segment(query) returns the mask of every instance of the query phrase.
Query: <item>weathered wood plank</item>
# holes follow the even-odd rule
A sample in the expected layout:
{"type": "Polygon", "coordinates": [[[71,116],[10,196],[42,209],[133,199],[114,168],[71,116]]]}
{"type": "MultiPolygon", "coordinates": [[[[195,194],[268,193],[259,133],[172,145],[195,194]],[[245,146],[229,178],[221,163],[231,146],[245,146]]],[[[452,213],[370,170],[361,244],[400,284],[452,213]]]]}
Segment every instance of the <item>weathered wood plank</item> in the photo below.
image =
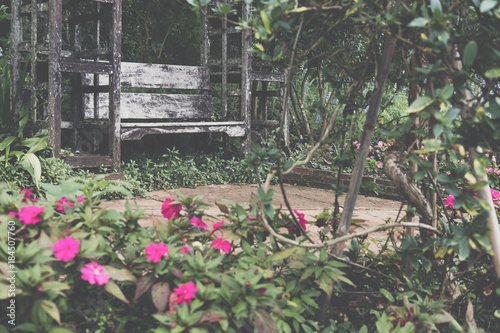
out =
{"type": "Polygon", "coordinates": [[[108,63],[89,61],[70,59],[61,59],[61,71],[65,72],[84,73],[101,73],[105,74],[113,72],[113,66],[108,63]]]}
{"type": "MultiPolygon", "coordinates": [[[[122,93],[120,97],[120,119],[143,119],[147,120],[176,119],[207,119],[211,117],[213,113],[211,96],[207,95],[161,94],[137,93],[122,93]]],[[[99,99],[98,103],[99,107],[98,112],[100,118],[107,118],[109,114],[108,109],[109,102],[107,94],[99,94],[99,99]]],[[[84,95],[84,109],[85,119],[93,118],[93,99],[88,95],[84,95]]]]}
{"type": "Polygon", "coordinates": [[[169,65],[122,62],[122,72],[121,79],[123,88],[129,87],[155,89],[175,89],[210,90],[209,71],[207,67],[197,66],[185,66],[169,65]]]}
{"type": "Polygon", "coordinates": [[[111,167],[113,164],[113,160],[110,156],[90,155],[82,155],[76,156],[67,157],[63,160],[67,163],[73,168],[88,168],[107,167],[111,167]]]}
{"type": "Polygon", "coordinates": [[[164,126],[158,126],[162,124],[151,124],[157,126],[153,127],[138,127],[144,124],[135,124],[137,127],[127,128],[122,125],[121,134],[121,140],[141,140],[145,135],[152,134],[167,134],[190,133],[212,133],[216,132],[225,133],[231,137],[244,137],[246,134],[246,127],[245,122],[234,122],[234,124],[230,124],[230,122],[220,122],[219,125],[214,125],[214,123],[209,122],[205,123],[165,123],[164,126]]]}
{"type": "Polygon", "coordinates": [[[262,72],[252,71],[251,73],[250,71],[250,76],[251,80],[261,81],[276,82],[285,82],[285,75],[284,73],[266,72],[262,72]]]}
{"type": "Polygon", "coordinates": [[[211,96],[197,95],[165,94],[130,93],[132,94],[122,94],[121,99],[121,119],[197,119],[210,118],[212,114],[211,96]]]}
{"type": "Polygon", "coordinates": [[[199,122],[161,122],[149,123],[151,122],[146,123],[142,122],[130,122],[122,123],[121,126],[123,128],[140,128],[145,127],[143,128],[154,127],[167,127],[178,128],[198,126],[204,127],[219,126],[233,126],[237,127],[242,126],[246,123],[243,121],[231,121],[205,122],[201,121],[199,122]]]}

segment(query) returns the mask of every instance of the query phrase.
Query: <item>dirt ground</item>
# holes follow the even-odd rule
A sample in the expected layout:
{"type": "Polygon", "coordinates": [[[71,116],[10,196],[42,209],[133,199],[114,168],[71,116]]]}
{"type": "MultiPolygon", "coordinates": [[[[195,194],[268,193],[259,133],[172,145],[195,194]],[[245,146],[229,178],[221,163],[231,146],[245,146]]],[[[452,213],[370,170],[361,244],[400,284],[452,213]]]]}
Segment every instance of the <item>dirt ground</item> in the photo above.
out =
{"type": "MultiPolygon", "coordinates": [[[[178,199],[177,192],[189,197],[200,195],[204,196],[202,200],[210,205],[204,212],[209,215],[216,216],[221,213],[215,204],[222,198],[241,204],[250,201],[251,195],[257,193],[258,185],[251,185],[228,184],[224,185],[212,185],[193,188],[182,188],[174,190],[163,190],[150,192],[148,197],[135,199],[139,209],[144,210],[145,218],[141,224],[148,226],[166,222],[161,213],[161,206],[165,198],[178,199]]],[[[401,202],[373,197],[367,197],[360,195],[357,200],[353,216],[353,230],[366,228],[386,223],[383,221],[389,218],[394,222],[401,206],[401,202]]],[[[314,217],[324,210],[333,211],[334,194],[327,190],[301,186],[285,185],[285,192],[292,208],[304,214],[307,220],[314,221],[314,217]]],[[[281,206],[285,208],[283,196],[278,185],[273,187],[274,192],[273,205],[277,208],[281,206]]],[[[120,211],[124,210],[125,199],[104,202],[103,207],[120,211]]],[[[374,238],[380,240],[384,238],[384,232],[373,233],[374,238]]],[[[308,229],[313,235],[317,229],[311,225],[308,229]]],[[[341,207],[343,206],[345,196],[339,198],[341,207]]],[[[208,224],[217,222],[206,219],[208,224]]]]}

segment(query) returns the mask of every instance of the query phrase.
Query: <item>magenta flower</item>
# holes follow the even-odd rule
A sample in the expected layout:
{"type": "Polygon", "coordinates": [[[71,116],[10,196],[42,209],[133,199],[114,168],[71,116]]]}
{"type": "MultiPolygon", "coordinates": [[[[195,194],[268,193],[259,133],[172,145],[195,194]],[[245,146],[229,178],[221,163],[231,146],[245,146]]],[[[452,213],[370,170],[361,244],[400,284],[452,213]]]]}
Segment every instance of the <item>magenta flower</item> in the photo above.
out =
{"type": "Polygon", "coordinates": [[[222,221],[215,223],[213,226],[213,228],[208,237],[209,237],[224,224],[224,221],[222,221]]]}
{"type": "Polygon", "coordinates": [[[191,302],[194,296],[194,293],[198,291],[198,289],[193,282],[189,282],[183,285],[182,285],[178,288],[174,288],[174,291],[177,296],[177,301],[176,299],[177,304],[181,304],[185,301],[188,305],[191,302]]]}
{"type": "Polygon", "coordinates": [[[498,209],[500,205],[500,192],[491,188],[490,189],[491,195],[496,209],[498,209]]]}
{"type": "Polygon", "coordinates": [[[300,213],[296,210],[294,210],[294,213],[298,216],[299,220],[300,221],[298,221],[303,230],[306,230],[306,225],[307,221],[304,217],[305,215],[304,213],[300,213]]]}
{"type": "Polygon", "coordinates": [[[224,221],[222,221],[215,223],[213,226],[213,231],[215,231],[221,227],[224,223],[224,221]]]}
{"type": "Polygon", "coordinates": [[[161,211],[164,217],[168,219],[175,218],[179,217],[179,214],[182,209],[182,205],[180,204],[171,204],[169,203],[176,201],[167,197],[162,206],[161,211]]]}
{"type": "Polygon", "coordinates": [[[54,256],[58,259],[62,261],[67,262],[73,259],[79,251],[80,240],[76,240],[71,236],[66,237],[66,238],[58,240],[53,246],[54,256]]]}
{"type": "Polygon", "coordinates": [[[192,252],[192,248],[189,245],[185,244],[184,246],[180,248],[178,252],[181,253],[183,253],[188,254],[192,252]]]}
{"type": "Polygon", "coordinates": [[[83,196],[79,196],[77,199],[77,201],[81,203],[85,201],[83,200],[85,200],[83,196]]]}
{"type": "Polygon", "coordinates": [[[165,245],[162,243],[155,245],[153,243],[149,243],[151,244],[145,248],[147,259],[153,262],[153,263],[157,263],[162,259],[162,255],[168,258],[168,253],[169,247],[165,245]]]}
{"type": "Polygon", "coordinates": [[[74,207],[74,203],[71,203],[67,197],[62,197],[64,198],[60,198],[57,203],[56,210],[63,214],[65,214],[65,204],[72,208],[74,207]]]}
{"type": "Polygon", "coordinates": [[[227,241],[223,240],[223,238],[218,238],[212,241],[212,243],[215,249],[219,249],[223,251],[223,252],[227,254],[228,253],[231,251],[231,244],[227,241]]]}
{"type": "Polygon", "coordinates": [[[20,191],[21,192],[19,193],[24,195],[22,202],[23,203],[27,203],[29,201],[37,201],[37,199],[31,197],[32,195],[32,191],[29,189],[24,189],[20,191]]]}
{"type": "Polygon", "coordinates": [[[19,221],[23,222],[25,224],[35,224],[41,221],[41,216],[40,218],[39,214],[44,212],[44,207],[40,207],[33,205],[28,206],[22,207],[20,212],[19,213],[15,212],[10,212],[9,215],[12,216],[18,217],[19,221]]]}
{"type": "Polygon", "coordinates": [[[92,262],[85,265],[85,266],[81,268],[82,278],[81,276],[82,279],[88,281],[91,285],[96,284],[100,286],[108,283],[109,279],[109,275],[105,273],[104,274],[103,268],[102,266],[94,262],[92,262]]]}
{"type": "Polygon", "coordinates": [[[208,227],[208,225],[206,224],[200,219],[196,217],[192,217],[194,218],[191,218],[191,223],[199,228],[203,229],[207,229],[208,227]]]}
{"type": "Polygon", "coordinates": [[[455,200],[454,196],[450,195],[449,195],[446,200],[445,199],[444,205],[452,209],[454,209],[454,205],[453,205],[455,200]]]}

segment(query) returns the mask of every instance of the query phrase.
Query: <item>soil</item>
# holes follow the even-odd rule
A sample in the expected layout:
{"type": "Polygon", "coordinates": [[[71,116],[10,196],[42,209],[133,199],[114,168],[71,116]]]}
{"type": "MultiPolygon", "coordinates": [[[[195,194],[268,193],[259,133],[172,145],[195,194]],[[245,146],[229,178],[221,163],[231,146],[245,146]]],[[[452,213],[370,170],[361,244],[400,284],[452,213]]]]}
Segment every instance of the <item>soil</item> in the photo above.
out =
{"type": "MultiPolygon", "coordinates": [[[[166,198],[178,199],[177,192],[190,197],[202,195],[202,200],[210,206],[204,211],[208,215],[217,217],[221,213],[215,203],[223,198],[239,204],[248,203],[252,195],[257,193],[258,185],[224,184],[226,185],[213,185],[188,188],[181,188],[173,190],[163,190],[150,192],[148,196],[134,199],[138,209],[144,210],[144,220],[140,223],[146,227],[163,223],[167,220],[161,215],[161,205],[166,198]]],[[[360,195],[357,200],[353,216],[351,231],[362,229],[382,224],[388,219],[395,221],[401,206],[401,202],[373,197],[368,197],[360,195]]],[[[332,191],[322,189],[300,186],[288,185],[284,185],[286,196],[292,208],[304,214],[307,221],[315,221],[314,217],[324,210],[332,211],[335,197],[332,191]]],[[[280,189],[278,185],[272,187],[274,191],[273,204],[276,208],[282,207],[286,209],[285,203],[280,189]]],[[[123,212],[125,200],[113,200],[103,203],[103,208],[112,209],[123,212]]],[[[383,240],[386,232],[378,232],[371,235],[374,239],[383,240]]],[[[314,235],[318,228],[311,224],[307,229],[314,235]]],[[[344,205],[345,195],[339,198],[341,208],[344,205]]],[[[208,218],[204,221],[210,224],[218,221],[208,218]]]]}

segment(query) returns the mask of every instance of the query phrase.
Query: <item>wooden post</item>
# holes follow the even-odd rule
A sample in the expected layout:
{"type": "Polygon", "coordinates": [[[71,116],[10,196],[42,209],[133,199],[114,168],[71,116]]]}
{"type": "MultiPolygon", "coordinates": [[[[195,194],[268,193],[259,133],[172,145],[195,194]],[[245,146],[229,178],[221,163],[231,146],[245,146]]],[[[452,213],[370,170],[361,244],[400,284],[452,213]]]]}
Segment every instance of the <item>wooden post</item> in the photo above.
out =
{"type": "MultiPolygon", "coordinates": [[[[221,83],[222,87],[221,92],[222,116],[225,118],[227,117],[228,107],[228,89],[227,85],[228,73],[228,41],[227,18],[227,14],[224,14],[221,24],[221,28],[222,32],[221,37],[221,46],[222,50],[221,55],[221,83]]],[[[227,0],[223,0],[223,4],[227,4],[227,0]]]]}
{"type": "Polygon", "coordinates": [[[208,66],[208,60],[210,47],[208,31],[208,19],[206,15],[205,14],[208,10],[208,6],[204,6],[201,10],[201,17],[200,21],[201,25],[201,43],[200,47],[201,55],[201,66],[208,66]]]}
{"type": "Polygon", "coordinates": [[[19,47],[22,40],[22,22],[20,14],[20,0],[11,0],[11,33],[10,37],[11,41],[11,83],[11,95],[10,99],[11,105],[11,111],[13,111],[11,129],[12,134],[17,131],[18,122],[21,107],[20,103],[16,103],[16,99],[18,99],[22,91],[21,82],[21,57],[19,47]]]}
{"type": "Polygon", "coordinates": [[[122,23],[121,19],[122,11],[122,0],[115,0],[113,6],[113,23],[111,40],[112,40],[112,60],[113,71],[110,78],[110,92],[109,96],[110,102],[110,111],[109,115],[110,127],[109,131],[110,139],[109,141],[110,145],[109,149],[112,160],[112,168],[118,171],[120,170],[121,154],[121,145],[120,108],[120,94],[121,86],[120,82],[121,66],[121,39],[122,23]]]}
{"type": "Polygon", "coordinates": [[[37,51],[38,29],[38,11],[37,0],[31,0],[31,34],[30,61],[30,66],[31,64],[30,73],[31,78],[30,81],[30,109],[32,110],[30,116],[31,121],[36,125],[37,101],[37,92],[38,78],[37,73],[38,55],[37,51]]]}
{"type": "Polygon", "coordinates": [[[49,143],[53,148],[53,157],[60,157],[61,143],[61,84],[62,80],[61,65],[62,12],[62,0],[49,0],[49,57],[48,90],[48,127],[49,133],[48,137],[49,143]]]}
{"type": "MultiPolygon", "coordinates": [[[[252,32],[248,29],[242,30],[242,40],[241,53],[242,57],[241,84],[241,113],[246,125],[246,135],[243,144],[243,149],[245,156],[250,152],[251,136],[251,82],[250,78],[251,64],[251,58],[250,53],[252,41],[252,32]]],[[[250,17],[250,6],[244,2],[242,4],[242,21],[248,21],[250,17]]]]}

